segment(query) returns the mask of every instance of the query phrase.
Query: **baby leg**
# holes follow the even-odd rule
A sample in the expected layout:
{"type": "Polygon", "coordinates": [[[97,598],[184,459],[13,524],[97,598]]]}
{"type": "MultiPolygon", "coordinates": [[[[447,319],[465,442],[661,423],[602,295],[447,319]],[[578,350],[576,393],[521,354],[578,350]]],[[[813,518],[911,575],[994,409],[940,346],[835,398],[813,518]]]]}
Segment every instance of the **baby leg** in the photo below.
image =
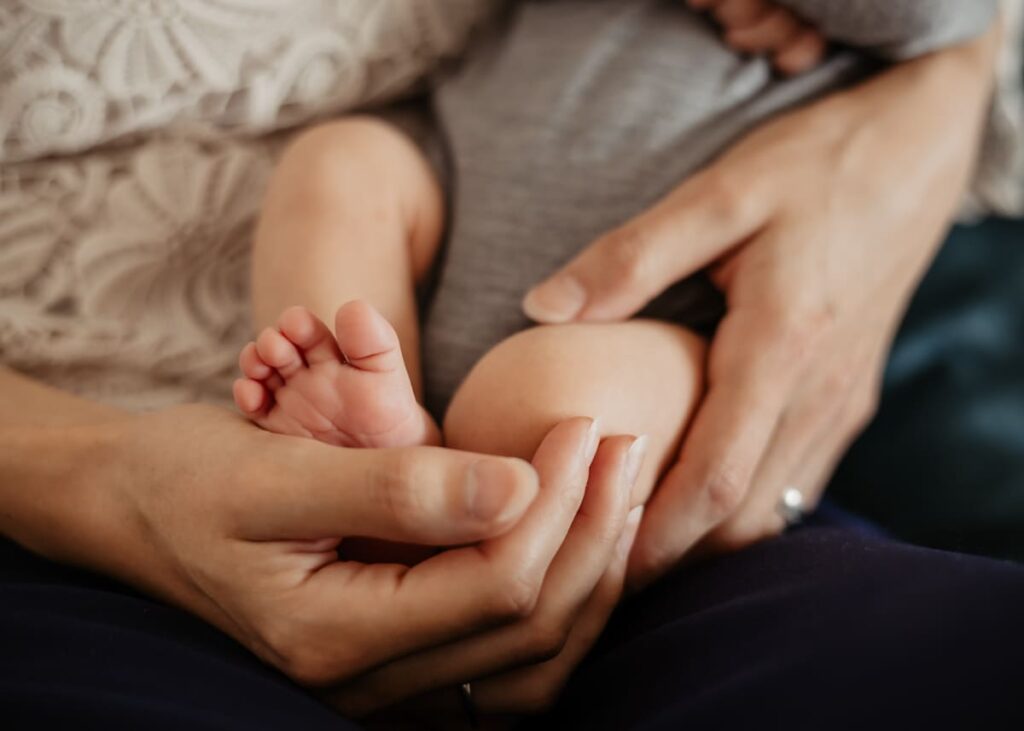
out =
{"type": "Polygon", "coordinates": [[[657,321],[635,320],[623,323],[546,326],[523,331],[493,348],[473,369],[452,400],[444,422],[445,444],[456,448],[529,458],[549,429],[563,419],[578,416],[597,417],[603,434],[648,435],[648,453],[633,494],[633,504],[644,503],[660,475],[675,457],[684,430],[701,393],[705,341],[682,327],[657,321]]]}
{"type": "Polygon", "coordinates": [[[425,160],[411,142],[391,126],[370,119],[354,118],[318,127],[302,136],[286,151],[270,183],[253,251],[253,319],[264,331],[242,351],[240,362],[245,378],[235,384],[236,401],[243,412],[271,431],[308,436],[347,446],[384,447],[439,442],[437,428],[417,402],[421,379],[414,282],[427,270],[436,251],[443,223],[442,194],[425,160]]]}

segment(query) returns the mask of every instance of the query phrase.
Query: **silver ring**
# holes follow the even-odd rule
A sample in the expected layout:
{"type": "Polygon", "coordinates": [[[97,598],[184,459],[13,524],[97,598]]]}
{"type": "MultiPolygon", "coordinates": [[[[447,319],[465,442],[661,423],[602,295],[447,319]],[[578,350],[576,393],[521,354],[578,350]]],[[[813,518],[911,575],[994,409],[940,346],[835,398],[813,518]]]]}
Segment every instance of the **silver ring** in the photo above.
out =
{"type": "Polygon", "coordinates": [[[463,708],[470,728],[475,729],[479,728],[479,716],[473,695],[472,686],[470,682],[460,684],[459,688],[460,696],[463,708]]]}
{"type": "Polygon", "coordinates": [[[792,486],[788,486],[784,491],[776,506],[776,510],[783,520],[787,528],[793,527],[801,522],[806,514],[804,497],[800,490],[792,486]]]}

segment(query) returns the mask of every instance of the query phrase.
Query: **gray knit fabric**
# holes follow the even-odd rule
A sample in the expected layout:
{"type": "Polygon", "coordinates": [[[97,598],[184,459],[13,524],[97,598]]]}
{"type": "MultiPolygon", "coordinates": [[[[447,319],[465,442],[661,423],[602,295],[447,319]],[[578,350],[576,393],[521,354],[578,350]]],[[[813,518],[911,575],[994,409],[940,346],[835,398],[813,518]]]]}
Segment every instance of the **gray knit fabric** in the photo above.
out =
{"type": "MultiPolygon", "coordinates": [[[[819,69],[789,80],[774,75],[764,59],[741,56],[724,46],[713,23],[678,0],[535,0],[516,3],[505,22],[481,39],[458,70],[438,83],[434,109],[446,143],[451,199],[451,221],[436,290],[426,316],[424,340],[427,405],[438,417],[473,364],[496,343],[529,325],[519,306],[526,291],[603,233],[643,210],[765,118],[860,78],[878,67],[872,56],[903,58],[982,33],[993,17],[995,3],[983,0],[781,0],[836,39],[858,44],[862,51],[836,51],[819,69]]],[[[666,292],[646,314],[697,326],[714,317],[717,304],[704,281],[696,277],[666,292]]]]}

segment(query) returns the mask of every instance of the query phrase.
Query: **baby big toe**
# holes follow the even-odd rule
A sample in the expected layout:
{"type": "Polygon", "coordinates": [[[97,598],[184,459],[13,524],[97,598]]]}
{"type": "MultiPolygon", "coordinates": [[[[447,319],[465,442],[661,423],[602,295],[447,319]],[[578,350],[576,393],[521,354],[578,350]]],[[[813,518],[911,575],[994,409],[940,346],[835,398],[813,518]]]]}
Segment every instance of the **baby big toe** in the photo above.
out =
{"type": "Polygon", "coordinates": [[[356,300],[341,306],[336,315],[337,343],[343,355],[350,364],[359,369],[381,372],[394,370],[403,366],[398,337],[392,325],[374,308],[362,300],[356,300]]]}

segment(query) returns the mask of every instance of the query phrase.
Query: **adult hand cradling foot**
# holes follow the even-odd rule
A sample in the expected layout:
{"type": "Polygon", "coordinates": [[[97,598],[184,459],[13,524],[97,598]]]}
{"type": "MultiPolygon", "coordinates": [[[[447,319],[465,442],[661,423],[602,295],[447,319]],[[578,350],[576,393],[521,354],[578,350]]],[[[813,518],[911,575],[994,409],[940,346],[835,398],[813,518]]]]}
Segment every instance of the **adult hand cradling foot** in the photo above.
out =
{"type": "Polygon", "coordinates": [[[670,284],[706,267],[727,298],[727,312],[709,347],[707,392],[682,447],[677,464],[666,474],[647,509],[631,558],[630,581],[644,584],[668,570],[698,541],[709,549],[734,549],[781,531],[785,524],[775,508],[786,487],[796,486],[813,505],[846,447],[874,414],[882,371],[894,331],[953,214],[973,164],[988,85],[976,82],[978,71],[991,63],[995,32],[969,46],[905,64],[869,82],[766,124],[645,212],[594,243],[527,296],[526,312],[540,322],[611,321],[629,317],[670,284]],[[957,94],[942,92],[953,83],[957,94]]]}
{"type": "MultiPolygon", "coordinates": [[[[904,306],[954,213],[974,157],[994,60],[993,0],[877,0],[854,4],[828,0],[554,0],[508,4],[509,20],[436,77],[430,101],[437,149],[362,103],[343,106],[327,87],[355,51],[338,40],[403,16],[399,46],[419,23],[447,28],[446,0],[400,3],[349,0],[331,7],[224,11],[297,25],[291,45],[217,27],[218,48],[202,52],[262,84],[217,95],[180,79],[168,87],[227,115],[194,142],[210,174],[187,195],[210,218],[241,201],[257,217],[251,259],[252,341],[241,349],[234,397],[241,414],[147,396],[148,413],[132,414],[66,394],[0,368],[0,536],[0,686],[0,717],[60,728],[160,725],[201,729],[346,728],[377,722],[459,728],[531,712],[548,728],[746,728],[784,717],[796,728],[882,727],[909,704],[920,727],[978,725],[1017,706],[1024,571],[992,561],[881,540],[852,517],[831,526],[823,514],[807,516],[804,528],[738,552],[815,504],[838,456],[873,412],[885,353],[904,306]],[[216,150],[226,141],[276,161],[258,182],[216,150]],[[310,121],[287,145],[258,132],[310,121]],[[709,341],[721,300],[700,271],[725,295],[726,313],[709,341]],[[335,110],[371,110],[312,123],[335,110]],[[621,603],[625,589],[659,584],[621,603]]],[[[94,316],[113,352],[84,370],[117,361],[124,379],[189,385],[176,366],[202,349],[174,341],[159,359],[143,351],[173,337],[157,328],[126,352],[112,334],[187,318],[212,345],[232,339],[227,316],[197,323],[219,305],[191,288],[174,308],[160,291],[137,319],[124,314],[147,287],[105,267],[103,227],[130,209],[127,187],[177,196],[186,165],[139,164],[146,130],[117,129],[109,169],[102,149],[46,161],[32,189],[54,209],[60,244],[39,246],[48,216],[33,209],[0,232],[13,251],[14,287],[30,290],[41,317],[24,328],[0,311],[0,349],[29,345],[17,367],[47,379],[39,352],[69,353],[50,323],[94,316]],[[125,297],[62,297],[57,285],[79,277],[114,281],[125,297]],[[45,184],[73,185],[78,164],[94,186],[74,204],[45,184]]],[[[88,100],[117,65],[50,72],[45,62],[79,37],[64,20],[81,11],[95,29],[145,18],[157,46],[204,14],[193,8],[169,19],[102,0],[85,9],[16,2],[0,21],[24,19],[15,54],[48,89],[23,117],[34,131],[58,81],[88,100]]],[[[194,269],[237,252],[189,217],[164,247],[136,245],[134,221],[126,253],[156,270],[179,257],[194,269]]],[[[369,90],[395,59],[375,58],[343,83],[369,90]]],[[[4,194],[32,176],[17,169],[0,186],[0,212],[23,206],[4,194]]],[[[225,241],[247,240],[250,228],[227,216],[225,241]]],[[[202,361],[215,392],[228,370],[202,361]]]]}
{"type": "Polygon", "coordinates": [[[483,710],[524,711],[552,697],[596,638],[621,594],[628,551],[638,521],[627,522],[630,490],[640,463],[630,459],[631,438],[599,439],[594,423],[586,419],[569,420],[549,432],[533,463],[429,447],[391,450],[347,449],[269,433],[219,409],[194,406],[134,417],[49,391],[0,371],[0,386],[20,386],[20,396],[5,406],[53,411],[32,428],[2,432],[0,456],[6,464],[15,453],[39,466],[22,472],[18,491],[5,496],[2,531],[42,555],[100,570],[199,615],[299,682],[323,689],[345,710],[367,711],[472,676],[499,673],[537,657],[560,658],[537,673],[495,679],[479,686],[479,702],[483,710]],[[339,561],[335,548],[352,535],[439,546],[475,544],[444,551],[413,567],[339,561]],[[348,690],[332,690],[377,666],[348,690]],[[54,451],[51,436],[60,428],[63,448],[54,451]],[[89,470],[79,470],[84,454],[91,457],[89,470]]]}

